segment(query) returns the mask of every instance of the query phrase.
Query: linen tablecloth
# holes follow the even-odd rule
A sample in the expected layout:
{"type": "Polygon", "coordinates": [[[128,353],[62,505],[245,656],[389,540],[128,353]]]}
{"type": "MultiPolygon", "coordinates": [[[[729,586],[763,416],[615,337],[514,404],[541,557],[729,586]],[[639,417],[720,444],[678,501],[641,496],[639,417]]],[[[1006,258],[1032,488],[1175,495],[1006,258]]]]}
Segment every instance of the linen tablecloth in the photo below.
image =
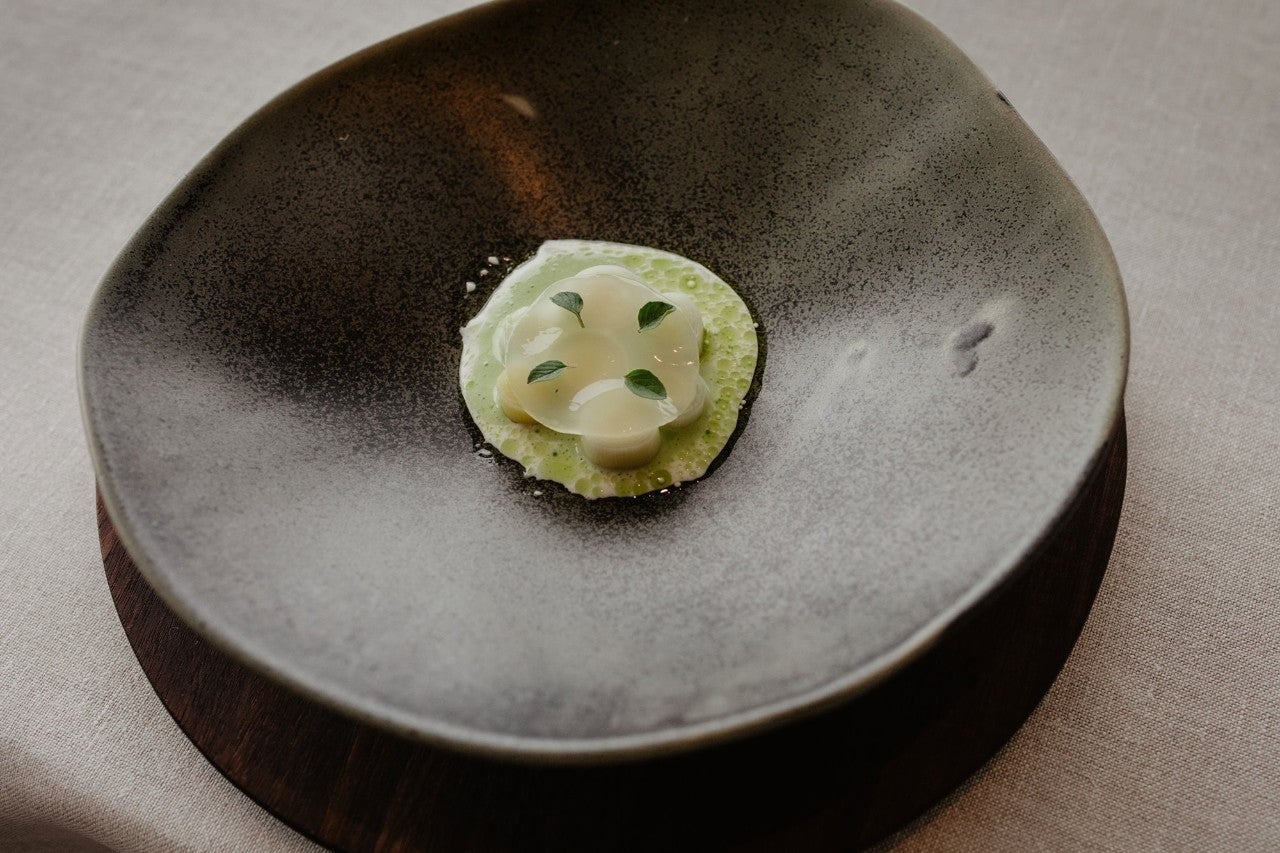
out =
{"type": "MultiPolygon", "coordinates": [[[[1145,849],[1280,850],[1280,4],[1266,0],[910,0],[985,69],[1077,182],[1113,243],[1131,303],[1133,352],[1128,399],[1129,490],[1109,571],[1079,644],[1044,702],[1004,750],[954,795],[887,844],[901,850],[1145,849]]],[[[91,473],[75,394],[75,344],[83,312],[99,279],[130,235],[190,167],[249,113],[301,77],[365,45],[455,10],[458,0],[147,2],[143,0],[0,0],[0,742],[0,849],[295,850],[313,846],[252,803],[209,766],[163,711],[132,654],[113,609],[98,554],[91,473]]]]}

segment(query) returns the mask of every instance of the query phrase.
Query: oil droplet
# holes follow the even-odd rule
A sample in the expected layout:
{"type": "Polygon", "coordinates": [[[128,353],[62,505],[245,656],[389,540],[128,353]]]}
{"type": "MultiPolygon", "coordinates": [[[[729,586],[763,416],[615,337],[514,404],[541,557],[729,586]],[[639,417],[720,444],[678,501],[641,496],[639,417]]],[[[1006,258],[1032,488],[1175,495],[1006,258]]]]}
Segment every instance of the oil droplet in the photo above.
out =
{"type": "Polygon", "coordinates": [[[487,459],[492,457],[493,453],[489,448],[483,447],[476,451],[476,452],[479,457],[487,459]]]}
{"type": "Polygon", "coordinates": [[[465,286],[466,292],[470,293],[475,291],[477,286],[474,281],[466,281],[465,286]]]}

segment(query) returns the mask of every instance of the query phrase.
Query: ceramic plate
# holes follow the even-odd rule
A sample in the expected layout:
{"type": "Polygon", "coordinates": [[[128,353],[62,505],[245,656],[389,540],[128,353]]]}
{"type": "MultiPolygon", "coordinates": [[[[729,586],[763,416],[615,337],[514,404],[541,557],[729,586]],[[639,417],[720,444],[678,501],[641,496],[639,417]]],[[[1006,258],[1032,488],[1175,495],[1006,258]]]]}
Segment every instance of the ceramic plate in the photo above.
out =
{"type": "Polygon", "coordinates": [[[325,703],[394,730],[470,751],[549,761],[605,760],[681,749],[757,729],[853,695],[908,661],[1020,565],[1073,496],[1116,421],[1126,371],[1127,327],[1122,289],[1107,242],[1079,193],[989,81],[945,38],[915,15],[889,2],[773,3],[665,2],[508,2],[480,7],[373,47],[301,83],[258,112],[201,162],[147,222],[106,277],[87,318],[80,354],[83,405],[101,491],[129,550],[158,592],[199,631],[247,663],[325,703]],[[585,501],[481,449],[456,386],[461,328],[507,270],[553,238],[601,239],[671,250],[710,267],[739,289],[759,319],[764,347],[756,395],[731,448],[703,480],[640,499],[585,501]]]}

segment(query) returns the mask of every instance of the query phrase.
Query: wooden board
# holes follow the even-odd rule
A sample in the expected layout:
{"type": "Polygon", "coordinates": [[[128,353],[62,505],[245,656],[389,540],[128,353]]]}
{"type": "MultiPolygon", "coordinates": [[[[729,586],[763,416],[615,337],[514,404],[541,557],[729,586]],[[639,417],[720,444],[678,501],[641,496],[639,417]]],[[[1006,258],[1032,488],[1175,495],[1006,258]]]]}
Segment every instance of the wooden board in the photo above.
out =
{"type": "Polygon", "coordinates": [[[404,740],[319,707],[236,663],[197,636],[157,598],[123,548],[99,498],[98,523],[107,578],[125,632],[158,697],[202,753],[240,789],[284,821],[320,843],[344,850],[657,849],[677,847],[756,849],[848,849],[873,843],[917,816],[967,778],[1017,730],[1054,680],[1086,619],[1110,555],[1125,489],[1126,444],[1122,420],[1078,499],[1035,556],[919,659],[870,692],[829,712],[749,739],[690,754],[647,762],[588,768],[539,767],[496,763],[404,740]]]}

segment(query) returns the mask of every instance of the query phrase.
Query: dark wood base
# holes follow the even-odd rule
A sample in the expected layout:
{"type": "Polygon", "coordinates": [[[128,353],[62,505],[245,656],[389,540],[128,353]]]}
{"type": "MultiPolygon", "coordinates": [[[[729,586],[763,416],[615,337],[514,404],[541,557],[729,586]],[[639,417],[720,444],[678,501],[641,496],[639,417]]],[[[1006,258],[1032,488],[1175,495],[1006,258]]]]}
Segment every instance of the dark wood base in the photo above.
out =
{"type": "Polygon", "coordinates": [[[1073,507],[1031,560],[948,632],[933,649],[875,689],[834,710],[749,739],[689,754],[639,763],[581,768],[523,766],[465,756],[395,737],[315,705],[233,661],[198,637],[157,598],[126,553],[99,498],[98,523],[107,578],[124,630],[157,695],[189,738],[228,779],[279,818],[322,844],[346,850],[630,849],[711,848],[844,850],[872,843],[909,822],[967,778],[1006,742],[1036,706],[1066,659],[1090,610],[1111,551],[1124,493],[1127,445],[1122,421],[1073,507]]]}

